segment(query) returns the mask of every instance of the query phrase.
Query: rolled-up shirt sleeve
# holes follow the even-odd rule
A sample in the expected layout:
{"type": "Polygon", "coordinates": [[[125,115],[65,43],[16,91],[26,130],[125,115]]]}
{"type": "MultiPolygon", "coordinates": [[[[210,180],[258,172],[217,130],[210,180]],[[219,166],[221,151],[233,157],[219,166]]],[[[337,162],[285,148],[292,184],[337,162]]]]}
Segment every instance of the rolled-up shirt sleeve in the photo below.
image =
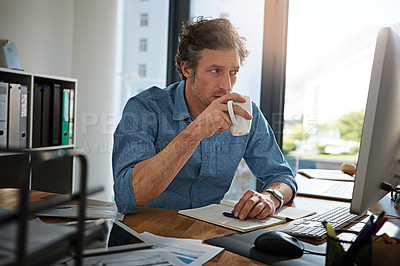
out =
{"type": "Polygon", "coordinates": [[[150,158],[156,154],[156,150],[154,144],[157,127],[157,117],[155,112],[151,110],[151,106],[149,106],[137,98],[131,98],[127,103],[125,107],[120,121],[114,134],[114,139],[112,159],[114,183],[114,187],[115,201],[119,212],[124,213],[136,213],[139,209],[134,197],[132,181],[132,170],[137,163],[150,158]]]}
{"type": "Polygon", "coordinates": [[[252,130],[253,134],[250,136],[244,157],[247,164],[255,177],[263,183],[263,191],[271,184],[277,182],[283,182],[287,184],[292,188],[293,192],[292,200],[296,196],[297,190],[297,184],[294,177],[294,174],[277,143],[272,130],[267,121],[259,109],[253,103],[253,124],[254,130],[252,130]]]}

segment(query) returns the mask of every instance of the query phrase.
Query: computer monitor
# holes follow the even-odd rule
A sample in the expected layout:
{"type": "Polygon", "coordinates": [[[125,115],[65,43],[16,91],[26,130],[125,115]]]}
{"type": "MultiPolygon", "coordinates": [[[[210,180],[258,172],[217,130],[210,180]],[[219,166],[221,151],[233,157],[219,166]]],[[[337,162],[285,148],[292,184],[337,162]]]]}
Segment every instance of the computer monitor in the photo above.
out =
{"type": "Polygon", "coordinates": [[[360,146],[355,180],[353,194],[350,211],[356,214],[363,214],[372,206],[383,198],[389,192],[381,188],[381,184],[386,182],[395,187],[400,183],[400,137],[400,38],[393,28],[386,28],[381,28],[378,34],[374,58],[367,102],[360,146]]]}

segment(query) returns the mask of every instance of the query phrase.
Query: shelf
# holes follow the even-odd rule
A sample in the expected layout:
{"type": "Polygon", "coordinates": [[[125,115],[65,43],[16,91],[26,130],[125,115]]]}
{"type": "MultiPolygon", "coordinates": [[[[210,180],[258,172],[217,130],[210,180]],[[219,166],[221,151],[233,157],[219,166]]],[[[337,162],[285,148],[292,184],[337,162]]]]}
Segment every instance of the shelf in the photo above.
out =
{"type": "MultiPolygon", "coordinates": [[[[73,149],[75,145],[75,138],[76,126],[75,119],[77,87],[78,79],[42,74],[35,74],[12,69],[0,68],[0,80],[3,84],[3,91],[8,86],[8,102],[0,106],[7,106],[7,109],[0,109],[0,113],[6,111],[7,123],[0,121],[0,149],[9,148],[30,150],[34,152],[43,152],[61,149],[73,149]],[[22,97],[22,93],[15,88],[24,88],[28,92],[22,97]],[[8,125],[3,130],[3,125],[8,125]],[[11,84],[16,84],[11,88],[11,84]]],[[[74,163],[72,159],[64,162],[54,162],[45,169],[33,169],[30,182],[32,187],[45,191],[59,193],[73,193],[73,183],[74,163]],[[54,182],[54,176],[60,176],[61,178],[58,183],[54,182]]],[[[13,171],[19,173],[28,167],[30,159],[19,162],[21,154],[17,152],[0,152],[0,168],[7,175],[0,175],[0,187],[6,187],[11,183],[6,179],[13,178],[13,171]]],[[[3,93],[0,89],[0,100],[5,98],[3,93]]],[[[13,182],[13,188],[18,182],[13,182]]]]}
{"type": "Polygon", "coordinates": [[[75,145],[59,145],[55,146],[51,146],[41,147],[32,148],[32,150],[37,151],[48,151],[62,149],[74,148],[75,145]]]}

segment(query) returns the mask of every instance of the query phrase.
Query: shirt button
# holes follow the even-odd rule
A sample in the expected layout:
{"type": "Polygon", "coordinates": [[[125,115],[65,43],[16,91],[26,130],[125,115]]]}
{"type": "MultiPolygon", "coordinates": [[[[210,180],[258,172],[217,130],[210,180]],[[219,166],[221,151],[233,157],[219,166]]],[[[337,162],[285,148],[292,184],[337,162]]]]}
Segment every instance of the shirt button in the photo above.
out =
{"type": "Polygon", "coordinates": [[[204,160],[207,161],[208,157],[206,156],[205,155],[204,160]]]}
{"type": "Polygon", "coordinates": [[[193,198],[193,201],[196,202],[197,202],[197,198],[193,198]]]}
{"type": "Polygon", "coordinates": [[[202,182],[202,181],[201,177],[199,180],[198,178],[198,182],[202,182]]]}

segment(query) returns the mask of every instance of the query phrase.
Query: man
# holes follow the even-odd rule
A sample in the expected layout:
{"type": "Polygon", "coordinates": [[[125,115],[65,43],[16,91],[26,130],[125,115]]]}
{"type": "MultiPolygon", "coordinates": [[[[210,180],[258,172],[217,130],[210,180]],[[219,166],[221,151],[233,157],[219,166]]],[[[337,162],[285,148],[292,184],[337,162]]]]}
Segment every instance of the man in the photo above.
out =
{"type": "Polygon", "coordinates": [[[183,25],[176,57],[176,66],[183,81],[171,85],[164,89],[153,87],[131,98],[125,106],[121,120],[114,134],[113,167],[115,199],[119,212],[126,213],[134,213],[144,206],[174,209],[182,209],[199,207],[219,202],[228,190],[240,161],[244,158],[253,174],[264,183],[264,193],[249,190],[244,194],[233,210],[233,214],[241,219],[248,217],[263,219],[281,206],[294,198],[297,188],[293,175],[276,142],[272,131],[258,107],[253,102],[253,116],[239,106],[234,105],[234,112],[246,119],[252,119],[250,134],[242,136],[233,136],[228,129],[232,123],[228,114],[227,101],[245,102],[244,98],[237,94],[231,93],[236,81],[238,72],[248,53],[245,47],[244,40],[228,20],[224,19],[207,20],[199,18],[183,25]]]}

